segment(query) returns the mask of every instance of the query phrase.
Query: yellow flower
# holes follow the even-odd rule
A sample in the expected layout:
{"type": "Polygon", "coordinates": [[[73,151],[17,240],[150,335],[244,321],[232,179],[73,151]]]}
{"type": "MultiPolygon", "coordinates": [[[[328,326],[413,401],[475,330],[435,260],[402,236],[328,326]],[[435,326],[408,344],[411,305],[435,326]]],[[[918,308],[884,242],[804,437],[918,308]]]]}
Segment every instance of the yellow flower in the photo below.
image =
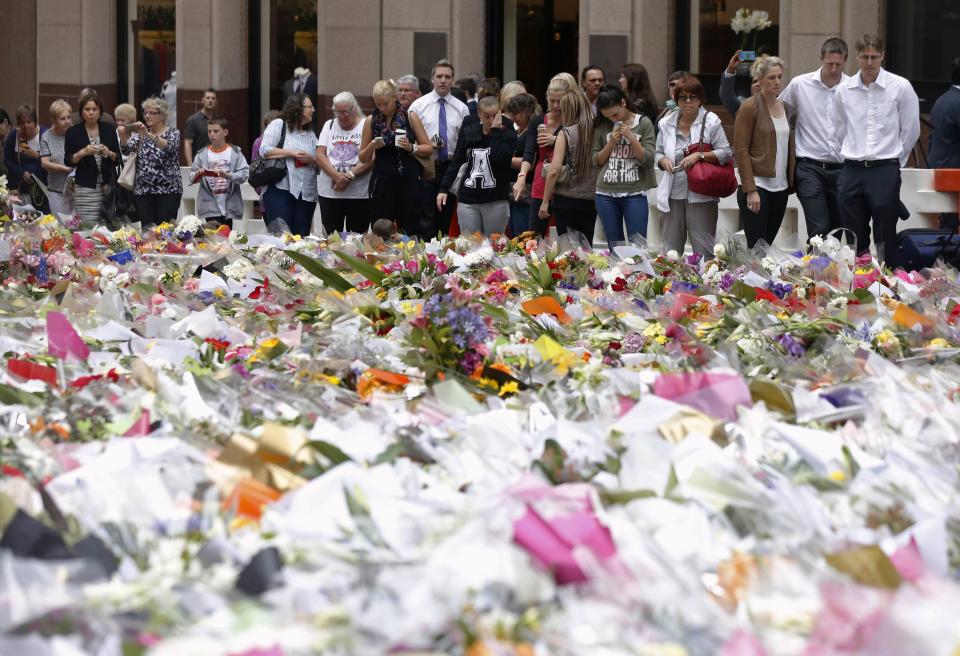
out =
{"type": "Polygon", "coordinates": [[[482,377],[477,380],[477,384],[481,387],[497,390],[499,386],[497,382],[490,378],[482,377]]]}
{"type": "Polygon", "coordinates": [[[845,481],[847,477],[844,471],[839,470],[835,470],[830,472],[828,476],[830,480],[835,482],[840,483],[845,481]]]}
{"type": "Polygon", "coordinates": [[[498,396],[503,397],[509,394],[515,394],[519,392],[519,387],[518,382],[514,381],[508,381],[501,386],[498,396]]]}
{"type": "Polygon", "coordinates": [[[218,287],[213,290],[213,295],[218,298],[223,298],[225,294],[224,290],[220,287],[218,287]]]}
{"type": "Polygon", "coordinates": [[[931,349],[942,349],[949,348],[950,346],[949,342],[943,338],[933,338],[928,344],[927,347],[931,349]]]}

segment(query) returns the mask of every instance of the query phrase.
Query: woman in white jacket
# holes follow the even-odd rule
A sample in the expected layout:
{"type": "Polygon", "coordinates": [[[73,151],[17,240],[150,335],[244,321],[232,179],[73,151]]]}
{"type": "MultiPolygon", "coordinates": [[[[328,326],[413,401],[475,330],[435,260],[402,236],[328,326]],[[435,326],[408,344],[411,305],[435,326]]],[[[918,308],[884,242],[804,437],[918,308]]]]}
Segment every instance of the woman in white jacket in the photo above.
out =
{"type": "Polygon", "coordinates": [[[683,253],[689,231],[693,251],[707,255],[712,255],[717,224],[719,198],[695,193],[689,190],[686,172],[699,161],[703,160],[722,165],[732,158],[732,151],[718,116],[703,109],[705,94],[702,84],[696,77],[687,75],[672,91],[679,110],[666,115],[659,121],[655,160],[664,173],[657,189],[657,206],[660,212],[660,232],[664,249],[683,253]],[[712,151],[704,153],[688,151],[689,145],[698,143],[705,123],[706,127],[703,142],[712,146],[712,151]]]}

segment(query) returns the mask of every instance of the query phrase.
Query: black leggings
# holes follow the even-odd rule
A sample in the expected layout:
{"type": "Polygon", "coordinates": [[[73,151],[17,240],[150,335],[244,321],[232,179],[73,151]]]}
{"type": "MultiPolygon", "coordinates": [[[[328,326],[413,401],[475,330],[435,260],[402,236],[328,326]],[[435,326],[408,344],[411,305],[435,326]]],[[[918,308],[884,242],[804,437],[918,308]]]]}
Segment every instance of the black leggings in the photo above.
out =
{"type": "Polygon", "coordinates": [[[404,233],[408,235],[418,235],[419,221],[419,215],[420,185],[419,178],[412,176],[396,176],[380,175],[375,171],[371,177],[369,191],[370,202],[369,207],[370,216],[373,221],[385,218],[396,222],[404,233]]]}
{"type": "Polygon", "coordinates": [[[363,233],[367,231],[370,225],[370,214],[369,209],[370,201],[366,198],[334,198],[319,196],[318,201],[321,213],[322,224],[328,235],[335,231],[344,231],[344,221],[346,225],[346,230],[350,232],[363,233]]]}
{"type": "Polygon", "coordinates": [[[563,234],[570,230],[574,230],[583,234],[592,247],[597,213],[594,199],[579,199],[555,195],[551,206],[556,217],[558,234],[563,234]]]}
{"type": "Polygon", "coordinates": [[[167,221],[176,223],[181,199],[181,193],[168,193],[166,194],[143,194],[134,196],[134,203],[137,219],[143,226],[150,226],[167,221]]]}
{"type": "Polygon", "coordinates": [[[772,245],[781,226],[789,197],[788,190],[773,192],[757,187],[760,198],[760,208],[757,214],[747,209],[746,196],[741,186],[738,190],[738,202],[740,209],[740,216],[746,239],[748,248],[752,248],[762,238],[768,245],[772,245]]]}

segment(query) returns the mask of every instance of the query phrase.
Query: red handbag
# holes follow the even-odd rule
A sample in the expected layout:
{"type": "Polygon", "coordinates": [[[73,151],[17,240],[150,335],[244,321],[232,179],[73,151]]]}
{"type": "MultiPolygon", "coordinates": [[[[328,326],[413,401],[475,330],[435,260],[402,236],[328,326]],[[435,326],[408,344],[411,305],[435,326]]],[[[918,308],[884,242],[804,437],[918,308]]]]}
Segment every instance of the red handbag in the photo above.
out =
{"type": "MultiPolygon", "coordinates": [[[[736,192],[738,185],[732,158],[726,164],[721,165],[705,160],[699,161],[687,171],[687,181],[689,190],[695,193],[712,197],[727,197],[736,192]]],[[[706,128],[706,119],[710,112],[706,112],[702,123],[699,143],[690,145],[684,150],[687,155],[696,152],[712,152],[712,145],[704,142],[704,135],[706,128]]]]}

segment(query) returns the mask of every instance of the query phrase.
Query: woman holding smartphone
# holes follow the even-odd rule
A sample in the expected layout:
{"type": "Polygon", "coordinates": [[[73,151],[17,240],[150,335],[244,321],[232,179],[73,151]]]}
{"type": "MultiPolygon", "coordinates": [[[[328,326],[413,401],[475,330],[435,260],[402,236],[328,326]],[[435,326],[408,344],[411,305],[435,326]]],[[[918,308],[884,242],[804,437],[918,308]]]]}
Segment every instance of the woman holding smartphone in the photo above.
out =
{"type": "Polygon", "coordinates": [[[91,90],[81,95],[78,102],[81,118],[81,122],[69,128],[65,135],[64,162],[75,167],[75,189],[74,196],[76,213],[87,223],[99,222],[103,210],[104,186],[116,180],[116,166],[120,159],[120,147],[115,127],[101,120],[102,102],[97,92],[91,90]]]}
{"type": "Polygon", "coordinates": [[[415,159],[415,155],[426,156],[432,155],[433,147],[419,118],[403,109],[397,97],[398,87],[392,80],[380,80],[373,86],[374,112],[364,121],[359,158],[360,163],[374,162],[369,189],[371,219],[375,222],[380,219],[389,219],[397,223],[406,234],[416,234],[418,213],[420,168],[415,159]]]}

